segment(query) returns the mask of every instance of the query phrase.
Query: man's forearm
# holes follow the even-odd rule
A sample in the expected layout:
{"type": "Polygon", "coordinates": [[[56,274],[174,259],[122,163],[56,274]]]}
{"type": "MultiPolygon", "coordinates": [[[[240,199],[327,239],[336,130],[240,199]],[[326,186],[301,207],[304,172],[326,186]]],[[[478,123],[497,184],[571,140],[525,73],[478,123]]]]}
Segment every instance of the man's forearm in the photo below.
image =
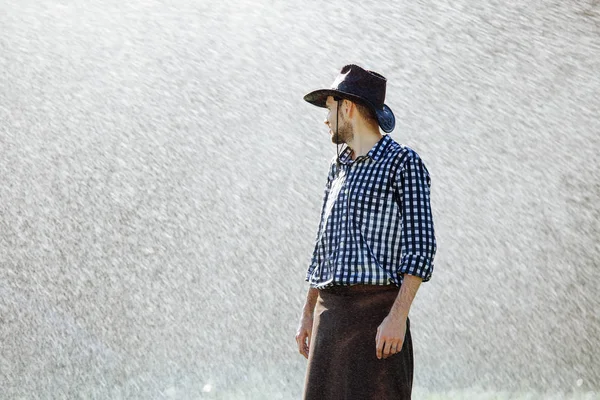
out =
{"type": "Polygon", "coordinates": [[[316,303],[318,296],[318,294],[319,290],[315,288],[311,287],[309,287],[309,288],[306,299],[303,309],[303,315],[308,315],[312,316],[316,303]]]}
{"type": "Polygon", "coordinates": [[[407,319],[411,305],[419,287],[422,281],[422,278],[404,273],[403,281],[399,292],[389,313],[392,317],[400,319],[407,319]]]}

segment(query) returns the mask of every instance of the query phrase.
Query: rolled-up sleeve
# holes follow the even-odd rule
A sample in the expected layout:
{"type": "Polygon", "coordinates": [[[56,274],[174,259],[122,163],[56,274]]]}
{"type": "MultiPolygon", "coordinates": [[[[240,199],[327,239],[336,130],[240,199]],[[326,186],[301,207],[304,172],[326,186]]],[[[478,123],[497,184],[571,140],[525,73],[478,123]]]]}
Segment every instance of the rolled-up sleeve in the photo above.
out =
{"type": "Polygon", "coordinates": [[[420,277],[425,282],[430,280],[434,267],[434,258],[437,248],[430,202],[430,193],[431,181],[429,173],[419,156],[412,151],[407,156],[402,167],[397,170],[396,183],[396,188],[399,200],[402,221],[401,258],[398,274],[402,275],[408,274],[420,277]]]}

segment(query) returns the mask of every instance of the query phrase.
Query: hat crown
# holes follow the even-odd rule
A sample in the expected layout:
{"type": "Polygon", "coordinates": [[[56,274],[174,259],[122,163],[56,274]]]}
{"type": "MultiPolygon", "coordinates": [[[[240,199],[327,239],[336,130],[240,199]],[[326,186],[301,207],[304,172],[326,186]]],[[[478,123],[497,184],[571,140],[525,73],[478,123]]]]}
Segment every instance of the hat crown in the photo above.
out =
{"type": "Polygon", "coordinates": [[[336,78],[332,85],[331,89],[336,90],[359,97],[370,103],[377,109],[382,109],[385,101],[386,89],[386,78],[375,72],[364,69],[354,64],[348,64],[341,69],[340,73],[336,78]]]}

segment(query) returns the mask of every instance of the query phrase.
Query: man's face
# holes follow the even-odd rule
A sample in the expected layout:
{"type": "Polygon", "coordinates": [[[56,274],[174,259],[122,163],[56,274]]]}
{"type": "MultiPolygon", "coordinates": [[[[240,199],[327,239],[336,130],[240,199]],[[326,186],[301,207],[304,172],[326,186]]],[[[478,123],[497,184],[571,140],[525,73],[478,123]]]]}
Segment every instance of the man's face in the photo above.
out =
{"type": "Polygon", "coordinates": [[[344,116],[343,107],[343,100],[341,100],[339,116],[339,124],[338,134],[336,137],[336,124],[338,121],[336,118],[337,106],[337,101],[335,101],[331,95],[327,99],[326,104],[328,111],[326,120],[324,122],[329,128],[329,132],[332,142],[336,144],[342,144],[347,143],[353,139],[353,128],[348,119],[344,116]]]}

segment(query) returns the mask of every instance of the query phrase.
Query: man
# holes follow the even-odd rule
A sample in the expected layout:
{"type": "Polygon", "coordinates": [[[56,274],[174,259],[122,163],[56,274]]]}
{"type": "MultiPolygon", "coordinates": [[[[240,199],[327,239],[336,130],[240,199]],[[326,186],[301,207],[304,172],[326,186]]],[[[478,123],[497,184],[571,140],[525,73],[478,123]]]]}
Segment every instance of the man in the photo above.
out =
{"type": "Polygon", "coordinates": [[[423,162],[415,151],[394,141],[390,136],[381,134],[379,128],[388,133],[394,129],[395,116],[385,103],[386,79],[379,74],[354,65],[344,66],[331,89],[314,90],[303,98],[310,103],[328,109],[326,121],[333,143],[347,145],[342,153],[338,152],[330,166],[313,256],[305,278],[310,284],[296,337],[299,350],[308,360],[304,391],[304,400],[323,400],[410,399],[413,379],[413,354],[408,315],[410,307],[421,282],[428,281],[431,277],[436,246],[430,203],[430,176],[423,162]]]}

